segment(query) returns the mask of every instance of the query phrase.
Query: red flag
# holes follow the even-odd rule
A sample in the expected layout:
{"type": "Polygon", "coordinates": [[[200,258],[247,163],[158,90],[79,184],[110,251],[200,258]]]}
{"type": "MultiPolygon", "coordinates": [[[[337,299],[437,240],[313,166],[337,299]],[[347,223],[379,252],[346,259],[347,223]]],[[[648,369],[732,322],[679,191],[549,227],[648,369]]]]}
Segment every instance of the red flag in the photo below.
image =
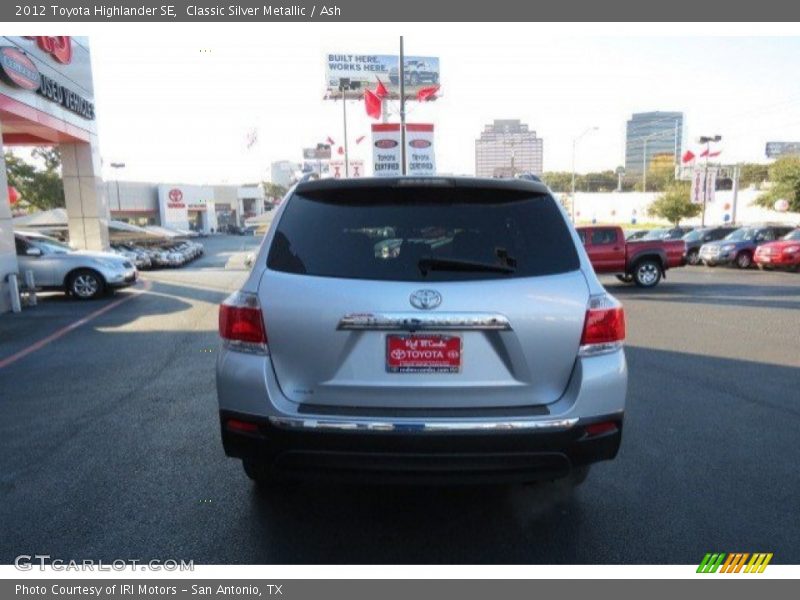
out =
{"type": "Polygon", "coordinates": [[[691,162],[695,158],[695,154],[689,150],[688,150],[683,154],[682,158],[682,162],[685,163],[691,162]]]}
{"type": "Polygon", "coordinates": [[[381,99],[375,93],[368,89],[364,93],[365,108],[367,115],[375,119],[379,119],[381,116],[381,99]]]}
{"type": "Polygon", "coordinates": [[[716,157],[720,155],[722,151],[720,149],[719,151],[713,152],[708,153],[708,156],[711,157],[716,157]]]}
{"type": "Polygon", "coordinates": [[[337,150],[337,152],[339,155],[343,155],[344,154],[344,150],[342,146],[339,146],[337,150]]]}
{"type": "Polygon", "coordinates": [[[436,95],[439,90],[439,86],[433,86],[429,87],[421,88],[417,93],[417,100],[421,102],[432,100],[436,100],[436,95]]]}
{"type": "Polygon", "coordinates": [[[709,156],[709,150],[707,147],[702,153],[701,151],[700,157],[705,157],[709,156]]]}
{"type": "Polygon", "coordinates": [[[335,143],[335,142],[329,135],[326,139],[327,143],[331,144],[329,145],[334,145],[335,143]]]}
{"type": "Polygon", "coordinates": [[[378,83],[377,87],[375,91],[375,95],[381,100],[389,96],[388,91],[382,82],[376,77],[378,83]]]}
{"type": "Polygon", "coordinates": [[[355,140],[356,145],[357,144],[360,144],[365,138],[367,136],[363,135],[359,137],[355,140]]]}

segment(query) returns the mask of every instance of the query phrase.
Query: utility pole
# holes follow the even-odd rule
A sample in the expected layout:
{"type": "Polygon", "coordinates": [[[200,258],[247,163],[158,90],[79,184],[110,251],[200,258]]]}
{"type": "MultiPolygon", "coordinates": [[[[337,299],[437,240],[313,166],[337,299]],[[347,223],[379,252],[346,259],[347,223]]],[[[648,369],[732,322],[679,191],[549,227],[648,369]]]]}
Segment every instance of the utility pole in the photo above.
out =
{"type": "Polygon", "coordinates": [[[599,129],[596,125],[592,127],[588,128],[573,140],[572,155],[572,170],[571,193],[571,213],[573,225],[575,223],[576,185],[576,153],[577,143],[585,136],[590,133],[599,129]]]}
{"type": "Polygon", "coordinates": [[[736,219],[737,205],[738,197],[739,183],[741,168],[739,164],[735,164],[733,170],[733,176],[732,191],[733,189],[732,205],[731,224],[736,224],[736,219]]]}
{"type": "Polygon", "coordinates": [[[402,35],[400,36],[399,59],[400,100],[400,119],[401,141],[401,175],[407,175],[406,154],[406,122],[405,99],[405,77],[404,54],[404,39],[402,35]]]}
{"type": "Polygon", "coordinates": [[[339,88],[342,94],[343,114],[343,128],[344,140],[343,144],[344,148],[345,176],[347,179],[349,176],[349,159],[348,148],[347,125],[346,100],[346,93],[348,89],[350,89],[350,78],[340,78],[339,83],[339,88]]]}
{"type": "Polygon", "coordinates": [[[699,144],[706,144],[704,166],[703,201],[701,221],[701,227],[705,225],[705,220],[708,195],[709,195],[708,166],[708,161],[710,150],[710,142],[718,142],[723,138],[719,135],[715,135],[713,136],[701,136],[698,140],[699,144]]]}
{"type": "MultiPolygon", "coordinates": [[[[116,192],[118,207],[118,211],[121,211],[120,187],[119,182],[119,176],[115,177],[116,181],[116,192]]],[[[126,164],[123,162],[110,162],[110,167],[116,170],[119,170],[125,168],[126,164]]]]}

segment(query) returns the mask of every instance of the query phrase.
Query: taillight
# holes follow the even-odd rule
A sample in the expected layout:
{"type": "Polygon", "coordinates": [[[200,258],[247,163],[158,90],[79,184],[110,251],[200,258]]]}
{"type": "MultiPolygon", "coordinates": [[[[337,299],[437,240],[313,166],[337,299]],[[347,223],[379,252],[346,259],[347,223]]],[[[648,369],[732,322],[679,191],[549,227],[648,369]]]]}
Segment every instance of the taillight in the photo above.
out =
{"type": "Polygon", "coordinates": [[[267,354],[267,339],[260,304],[256,294],[244,292],[234,292],[220,305],[219,316],[219,333],[226,347],[233,350],[250,353],[267,354]]]}
{"type": "Polygon", "coordinates": [[[590,296],[589,305],[586,312],[579,353],[580,356],[591,356],[614,351],[622,347],[625,336],[625,328],[624,309],[618,301],[606,294],[590,296]]]}

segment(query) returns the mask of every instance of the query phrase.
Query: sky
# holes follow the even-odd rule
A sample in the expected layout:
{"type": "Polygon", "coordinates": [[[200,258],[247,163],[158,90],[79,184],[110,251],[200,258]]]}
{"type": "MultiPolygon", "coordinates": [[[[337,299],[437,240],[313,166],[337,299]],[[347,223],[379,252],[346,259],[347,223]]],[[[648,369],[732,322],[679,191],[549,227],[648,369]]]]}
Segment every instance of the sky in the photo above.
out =
{"type": "MultiPolygon", "coordinates": [[[[685,112],[685,137],[691,149],[698,135],[722,135],[722,160],[765,162],[764,142],[800,140],[800,37],[696,35],[702,28],[690,28],[692,35],[674,35],[682,26],[635,34],[636,26],[550,27],[544,24],[423,24],[263,25],[254,26],[218,25],[213,28],[194,26],[93,27],[90,34],[101,151],[105,163],[125,162],[121,179],[189,183],[240,183],[267,180],[272,160],[301,160],[301,149],[330,137],[342,143],[341,102],[323,101],[326,52],[396,54],[399,34],[405,35],[406,54],[440,56],[442,93],[437,102],[408,105],[408,121],[433,122],[436,127],[436,160],[440,173],[474,174],[474,142],[486,124],[497,118],[519,118],[544,139],[544,170],[571,170],[573,139],[591,126],[599,128],[580,141],[575,161],[579,172],[612,169],[624,163],[625,122],[634,111],[673,110],[685,112]],[[248,150],[247,136],[257,130],[258,141],[248,150]]],[[[370,122],[360,101],[348,103],[351,157],[370,161],[370,144],[354,145],[354,139],[369,132],[370,122]]],[[[108,169],[103,175],[111,180],[118,175],[108,169]]]]}

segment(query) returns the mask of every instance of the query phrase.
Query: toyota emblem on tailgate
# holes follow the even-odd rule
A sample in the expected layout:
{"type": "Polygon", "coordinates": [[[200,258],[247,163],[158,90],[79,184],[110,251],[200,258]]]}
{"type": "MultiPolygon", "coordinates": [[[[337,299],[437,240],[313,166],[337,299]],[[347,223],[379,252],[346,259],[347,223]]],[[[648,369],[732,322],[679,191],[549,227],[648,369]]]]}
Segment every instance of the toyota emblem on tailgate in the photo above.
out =
{"type": "Polygon", "coordinates": [[[429,289],[421,289],[412,293],[410,297],[410,304],[416,308],[426,310],[434,309],[440,305],[442,301],[442,297],[437,291],[429,289]]]}

